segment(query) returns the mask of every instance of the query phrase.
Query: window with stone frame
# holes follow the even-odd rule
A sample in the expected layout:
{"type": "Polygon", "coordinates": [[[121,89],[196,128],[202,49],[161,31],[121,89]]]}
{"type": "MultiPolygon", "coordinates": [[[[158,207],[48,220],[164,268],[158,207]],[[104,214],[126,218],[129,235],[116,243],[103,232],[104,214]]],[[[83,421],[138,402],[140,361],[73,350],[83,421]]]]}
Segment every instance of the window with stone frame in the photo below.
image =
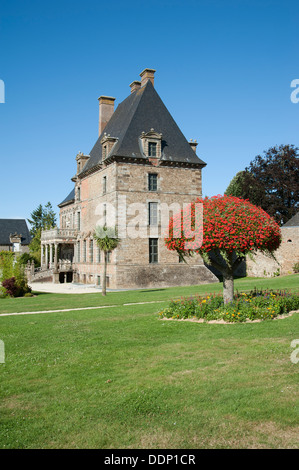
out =
{"type": "Polygon", "coordinates": [[[148,176],[148,190],[151,191],[157,191],[158,187],[158,175],[155,173],[149,173],[148,176]]]}
{"type": "Polygon", "coordinates": [[[156,157],[157,155],[157,144],[158,143],[154,142],[149,141],[148,144],[148,156],[151,157],[156,157]]]}
{"type": "Polygon", "coordinates": [[[150,238],[149,241],[149,263],[152,264],[158,263],[158,238],[150,238]]]}
{"type": "Polygon", "coordinates": [[[80,253],[81,255],[80,251],[81,251],[80,241],[78,241],[77,246],[77,262],[80,263],[80,253]]]}
{"type": "Polygon", "coordinates": [[[87,258],[86,259],[87,245],[86,240],[84,240],[83,243],[83,262],[86,262],[87,258]]]}
{"type": "Polygon", "coordinates": [[[89,248],[89,259],[90,263],[93,263],[94,257],[94,246],[93,239],[90,239],[89,248]]]}
{"type": "Polygon", "coordinates": [[[149,225],[153,226],[157,226],[158,224],[158,203],[156,202],[149,202],[148,205],[148,221],[149,225]]]}
{"type": "Polygon", "coordinates": [[[105,175],[103,178],[103,194],[106,194],[107,190],[107,178],[105,175]]]}
{"type": "Polygon", "coordinates": [[[142,132],[140,139],[143,148],[143,152],[146,157],[153,158],[161,158],[162,154],[162,134],[157,132],[152,128],[149,132],[145,133],[146,132],[142,132]]]}

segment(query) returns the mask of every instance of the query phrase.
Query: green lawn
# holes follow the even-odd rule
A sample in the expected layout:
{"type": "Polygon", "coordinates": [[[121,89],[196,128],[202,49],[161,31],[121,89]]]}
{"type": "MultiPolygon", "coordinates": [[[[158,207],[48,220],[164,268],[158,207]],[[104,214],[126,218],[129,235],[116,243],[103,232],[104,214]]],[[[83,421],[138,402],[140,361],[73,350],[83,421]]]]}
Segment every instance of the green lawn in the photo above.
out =
{"type": "MultiPolygon", "coordinates": [[[[298,448],[298,379],[299,363],[293,364],[290,359],[292,340],[299,338],[299,314],[280,320],[251,324],[218,325],[158,320],[157,312],[166,305],[165,300],[182,295],[219,291],[222,284],[204,286],[109,293],[105,299],[99,294],[69,295],[41,294],[31,299],[0,299],[0,313],[111,305],[115,307],[105,309],[0,317],[0,339],[5,342],[6,362],[0,365],[0,387],[1,405],[0,448],[262,448],[298,448]],[[162,303],[123,306],[122,303],[158,301],[162,303]]],[[[298,275],[267,279],[238,279],[235,288],[246,290],[256,287],[299,289],[298,275]]]]}

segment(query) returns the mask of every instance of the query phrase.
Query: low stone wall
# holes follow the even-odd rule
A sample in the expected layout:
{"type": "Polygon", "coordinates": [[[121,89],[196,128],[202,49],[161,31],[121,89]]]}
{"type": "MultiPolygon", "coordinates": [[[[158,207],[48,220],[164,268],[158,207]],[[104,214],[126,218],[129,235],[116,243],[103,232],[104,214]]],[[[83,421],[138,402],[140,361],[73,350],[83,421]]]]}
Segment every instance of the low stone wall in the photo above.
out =
{"type": "Polygon", "coordinates": [[[254,262],[247,256],[246,263],[247,276],[266,277],[271,277],[275,275],[282,274],[284,275],[293,273],[293,267],[296,262],[299,262],[299,227],[281,227],[282,239],[282,243],[278,250],[274,252],[275,260],[259,252],[254,255],[254,262]]]}

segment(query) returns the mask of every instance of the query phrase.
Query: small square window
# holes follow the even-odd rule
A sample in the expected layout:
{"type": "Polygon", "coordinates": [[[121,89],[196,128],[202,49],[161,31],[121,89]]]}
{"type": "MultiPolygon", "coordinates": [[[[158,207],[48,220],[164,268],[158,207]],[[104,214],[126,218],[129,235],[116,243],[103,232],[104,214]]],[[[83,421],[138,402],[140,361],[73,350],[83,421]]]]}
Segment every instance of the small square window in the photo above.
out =
{"type": "Polygon", "coordinates": [[[157,185],[158,175],[153,173],[149,173],[148,176],[148,190],[151,191],[157,191],[157,185]]]}

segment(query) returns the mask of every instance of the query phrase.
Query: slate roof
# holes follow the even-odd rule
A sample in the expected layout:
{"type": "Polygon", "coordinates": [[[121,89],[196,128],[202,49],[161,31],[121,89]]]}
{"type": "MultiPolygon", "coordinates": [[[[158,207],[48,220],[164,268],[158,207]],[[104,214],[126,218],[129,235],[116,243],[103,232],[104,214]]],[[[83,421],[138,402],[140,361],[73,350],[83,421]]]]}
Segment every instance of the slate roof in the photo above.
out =
{"type": "Polygon", "coordinates": [[[149,79],[146,85],[137,90],[120,103],[90,152],[90,158],[82,170],[81,174],[85,173],[97,165],[102,162],[102,147],[100,142],[105,132],[118,140],[114,147],[110,156],[138,158],[146,159],[142,152],[139,139],[143,131],[147,133],[153,128],[157,133],[162,133],[162,160],[168,162],[180,162],[184,163],[195,164],[202,167],[206,165],[195,153],[165,106],[149,79]]]}
{"type": "Polygon", "coordinates": [[[282,226],[284,227],[299,227],[299,212],[296,213],[298,214],[296,214],[289,220],[282,226]]]}
{"type": "Polygon", "coordinates": [[[74,201],[75,197],[75,188],[72,189],[72,190],[66,198],[59,204],[58,203],[58,207],[60,207],[68,203],[70,203],[74,201]]]}
{"type": "Polygon", "coordinates": [[[31,242],[31,238],[29,230],[25,219],[0,219],[0,245],[11,245],[10,239],[10,235],[17,233],[18,235],[22,234],[21,243],[23,245],[27,245],[31,242]]]}

